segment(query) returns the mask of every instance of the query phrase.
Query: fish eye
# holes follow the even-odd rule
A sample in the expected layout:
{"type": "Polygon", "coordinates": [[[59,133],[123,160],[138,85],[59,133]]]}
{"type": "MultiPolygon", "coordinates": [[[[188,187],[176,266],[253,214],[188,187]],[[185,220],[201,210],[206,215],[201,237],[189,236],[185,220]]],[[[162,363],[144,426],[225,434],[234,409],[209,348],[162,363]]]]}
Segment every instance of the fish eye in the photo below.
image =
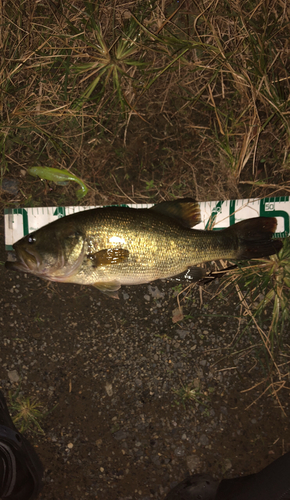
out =
{"type": "Polygon", "coordinates": [[[31,244],[35,242],[36,240],[36,238],[32,236],[28,236],[27,240],[29,244],[31,244]]]}

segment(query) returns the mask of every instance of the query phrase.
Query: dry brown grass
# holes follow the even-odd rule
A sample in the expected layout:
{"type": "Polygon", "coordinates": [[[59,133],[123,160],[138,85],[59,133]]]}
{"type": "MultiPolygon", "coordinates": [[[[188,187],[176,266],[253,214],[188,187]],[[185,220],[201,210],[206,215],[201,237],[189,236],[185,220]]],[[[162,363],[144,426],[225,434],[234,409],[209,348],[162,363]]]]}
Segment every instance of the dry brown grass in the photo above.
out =
{"type": "MultiPolygon", "coordinates": [[[[156,200],[191,195],[201,200],[266,195],[283,191],[286,182],[289,187],[289,8],[286,1],[260,2],[215,1],[199,3],[166,1],[146,2],[103,1],[101,5],[80,1],[46,3],[27,0],[21,3],[1,1],[0,70],[1,156],[1,176],[11,176],[19,179],[21,190],[16,201],[22,204],[74,203],[74,189],[43,185],[24,174],[29,166],[44,165],[67,169],[84,179],[92,190],[85,202],[122,201],[123,192],[136,201],[156,200]]],[[[2,192],[3,202],[16,202],[2,192]]]]}

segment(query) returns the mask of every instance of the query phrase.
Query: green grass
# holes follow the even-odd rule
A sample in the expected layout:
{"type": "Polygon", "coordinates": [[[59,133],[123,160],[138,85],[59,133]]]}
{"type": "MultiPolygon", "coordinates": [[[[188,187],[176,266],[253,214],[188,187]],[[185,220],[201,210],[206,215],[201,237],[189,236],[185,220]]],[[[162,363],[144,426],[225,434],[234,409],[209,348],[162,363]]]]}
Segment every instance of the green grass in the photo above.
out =
{"type": "MultiPolygon", "coordinates": [[[[208,413],[210,406],[210,397],[208,392],[202,390],[198,387],[195,387],[193,383],[185,385],[181,384],[181,387],[172,391],[177,397],[174,404],[180,405],[181,404],[185,410],[187,404],[193,404],[197,407],[201,405],[205,408],[205,414],[209,414],[208,413]]],[[[209,393],[213,392],[213,388],[210,388],[209,393]]]]}
{"type": "Polygon", "coordinates": [[[26,397],[21,394],[20,389],[16,389],[15,393],[9,392],[9,397],[8,404],[10,413],[13,421],[20,433],[28,431],[32,433],[36,433],[45,434],[40,424],[43,419],[47,414],[41,403],[39,402],[37,398],[31,397],[26,397]]]}

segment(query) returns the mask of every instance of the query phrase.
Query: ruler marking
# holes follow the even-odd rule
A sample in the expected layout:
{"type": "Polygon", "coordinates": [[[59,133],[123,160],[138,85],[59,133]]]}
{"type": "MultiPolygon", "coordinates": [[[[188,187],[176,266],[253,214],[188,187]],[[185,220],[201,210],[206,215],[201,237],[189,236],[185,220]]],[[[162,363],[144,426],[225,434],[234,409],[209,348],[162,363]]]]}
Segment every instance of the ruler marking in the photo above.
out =
{"type": "MultiPolygon", "coordinates": [[[[290,232],[290,207],[289,196],[280,196],[278,197],[269,197],[262,199],[224,200],[219,201],[199,202],[201,213],[201,223],[194,227],[197,229],[208,229],[214,224],[214,230],[218,230],[229,226],[241,220],[257,216],[272,216],[277,217],[278,225],[274,237],[278,237],[282,238],[288,236],[290,232]]],[[[99,206],[71,206],[69,207],[37,207],[5,209],[4,213],[5,223],[5,247],[11,249],[12,244],[23,236],[63,216],[96,208],[102,208],[99,206]]],[[[154,204],[127,204],[127,206],[134,208],[150,208],[154,204]]]]}

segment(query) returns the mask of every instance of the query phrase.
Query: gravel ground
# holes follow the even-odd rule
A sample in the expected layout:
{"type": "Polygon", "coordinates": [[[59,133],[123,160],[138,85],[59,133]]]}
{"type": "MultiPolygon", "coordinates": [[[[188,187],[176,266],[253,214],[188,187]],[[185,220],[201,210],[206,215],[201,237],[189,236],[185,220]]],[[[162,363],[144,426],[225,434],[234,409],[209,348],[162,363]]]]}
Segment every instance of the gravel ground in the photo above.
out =
{"type": "MultiPolygon", "coordinates": [[[[184,304],[185,319],[174,324],[171,317],[178,304],[175,294],[176,281],[159,281],[150,285],[122,288],[119,301],[108,298],[93,288],[62,284],[49,284],[32,276],[7,271],[1,266],[0,315],[1,340],[1,387],[6,395],[20,388],[21,394],[37,398],[50,412],[41,423],[44,434],[28,434],[43,462],[45,469],[44,488],[40,498],[47,500],[77,499],[130,500],[163,499],[170,488],[189,473],[208,472],[218,479],[257,471],[290,449],[289,419],[283,415],[276,401],[267,395],[261,395],[266,386],[260,385],[255,389],[243,392],[261,381],[265,376],[254,356],[248,333],[240,336],[247,319],[238,320],[239,308],[235,294],[226,301],[220,298],[210,299],[217,286],[216,282],[204,290],[202,307],[198,288],[184,304]],[[235,338],[235,350],[228,348],[235,338]],[[245,409],[260,396],[260,400],[245,409]]],[[[281,397],[288,415],[287,391],[281,397]]],[[[2,243],[1,262],[7,260],[2,243]]],[[[256,333],[253,327],[251,332],[254,342],[256,333]]]]}

